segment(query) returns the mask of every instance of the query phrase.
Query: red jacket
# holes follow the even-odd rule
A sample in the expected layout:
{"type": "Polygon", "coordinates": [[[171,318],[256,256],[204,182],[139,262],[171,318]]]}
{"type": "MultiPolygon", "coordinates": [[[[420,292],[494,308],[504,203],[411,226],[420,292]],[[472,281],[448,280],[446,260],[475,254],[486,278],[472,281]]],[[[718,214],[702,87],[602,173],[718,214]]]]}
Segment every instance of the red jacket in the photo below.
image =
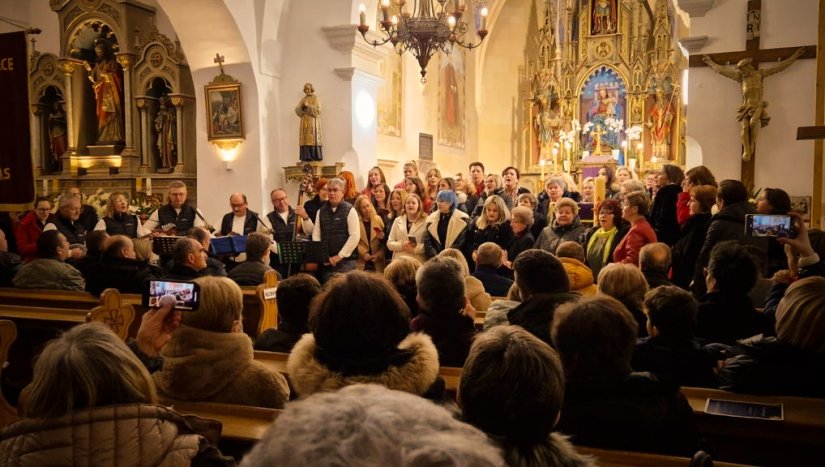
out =
{"type": "Polygon", "coordinates": [[[677,219],[680,227],[683,227],[691,215],[690,210],[689,204],[690,200],[690,193],[682,191],[677,196],[677,203],[676,207],[677,211],[677,219]]]}
{"type": "Polygon", "coordinates": [[[657,237],[652,227],[643,216],[633,224],[628,232],[618,244],[614,252],[613,257],[614,262],[621,263],[639,265],[639,254],[642,247],[647,244],[657,242],[657,237]]]}
{"type": "MultiPolygon", "coordinates": [[[[36,242],[42,232],[43,226],[41,226],[37,218],[35,211],[32,210],[25,215],[23,219],[19,222],[16,233],[16,239],[19,253],[24,260],[28,262],[36,258],[36,242]]],[[[51,221],[53,217],[51,213],[46,223],[51,221]]]]}

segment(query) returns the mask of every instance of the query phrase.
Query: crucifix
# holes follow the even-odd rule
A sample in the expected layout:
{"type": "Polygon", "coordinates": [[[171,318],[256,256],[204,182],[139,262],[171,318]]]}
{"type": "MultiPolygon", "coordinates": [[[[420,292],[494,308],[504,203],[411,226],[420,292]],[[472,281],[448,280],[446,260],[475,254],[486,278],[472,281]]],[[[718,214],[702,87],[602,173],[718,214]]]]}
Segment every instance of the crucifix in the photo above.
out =
{"type": "Polygon", "coordinates": [[[214,58],[213,62],[218,64],[220,68],[220,72],[223,76],[224,73],[223,64],[225,61],[225,57],[221,55],[218,53],[216,53],[216,57],[214,58]]]}
{"type": "Polygon", "coordinates": [[[743,135],[743,158],[741,162],[741,180],[751,192],[754,187],[755,157],[755,135],[759,127],[767,125],[768,118],[764,108],[766,104],[762,99],[762,78],[786,69],[796,58],[807,59],[816,58],[816,45],[767,49],[760,49],[759,23],[761,14],[761,0],[748,0],[747,7],[748,22],[747,26],[746,51],[727,52],[705,55],[691,55],[689,59],[689,67],[711,66],[716,72],[742,83],[743,103],[739,110],[738,118],[742,121],[743,135]],[[759,70],[759,63],[780,62],[772,68],[759,70]],[[718,64],[729,64],[736,63],[736,67],[724,67],[718,64]],[[757,102],[748,102],[758,97],[757,102]]]}

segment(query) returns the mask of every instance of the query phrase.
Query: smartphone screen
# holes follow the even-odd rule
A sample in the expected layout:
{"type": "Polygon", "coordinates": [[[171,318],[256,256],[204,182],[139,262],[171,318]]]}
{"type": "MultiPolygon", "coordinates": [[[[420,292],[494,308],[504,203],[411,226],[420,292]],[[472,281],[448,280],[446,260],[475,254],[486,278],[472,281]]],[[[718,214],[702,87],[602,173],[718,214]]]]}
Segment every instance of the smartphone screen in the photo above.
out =
{"type": "Polygon", "coordinates": [[[161,297],[168,295],[172,295],[176,297],[176,303],[175,308],[182,310],[197,310],[199,303],[199,294],[200,292],[198,284],[191,282],[149,280],[143,295],[143,306],[148,307],[159,307],[161,297]]]}
{"type": "Polygon", "coordinates": [[[794,237],[793,221],[791,217],[787,215],[750,214],[746,216],[746,235],[752,237],[794,237]]]}

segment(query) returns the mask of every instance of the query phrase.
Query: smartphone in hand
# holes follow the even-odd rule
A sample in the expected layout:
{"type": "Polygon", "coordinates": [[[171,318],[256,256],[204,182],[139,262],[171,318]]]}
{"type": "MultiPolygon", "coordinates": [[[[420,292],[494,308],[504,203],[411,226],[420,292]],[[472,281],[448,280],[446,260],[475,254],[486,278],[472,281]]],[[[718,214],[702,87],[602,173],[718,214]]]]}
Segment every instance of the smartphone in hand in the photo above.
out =
{"type": "Polygon", "coordinates": [[[145,283],[144,290],[142,296],[142,303],[144,307],[151,307],[155,308],[160,306],[160,298],[166,295],[173,295],[176,299],[175,309],[190,311],[196,310],[199,306],[200,288],[198,284],[193,282],[177,281],[150,280],[145,283]]]}

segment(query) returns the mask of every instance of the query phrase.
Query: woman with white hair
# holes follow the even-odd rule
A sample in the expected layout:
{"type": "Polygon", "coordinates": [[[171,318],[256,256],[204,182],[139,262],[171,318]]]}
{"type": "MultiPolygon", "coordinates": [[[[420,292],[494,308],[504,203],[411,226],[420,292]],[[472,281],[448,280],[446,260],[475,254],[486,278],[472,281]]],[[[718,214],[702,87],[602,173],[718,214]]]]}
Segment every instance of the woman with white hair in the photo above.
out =
{"type": "Polygon", "coordinates": [[[544,228],[535,245],[535,248],[539,248],[554,254],[559,244],[564,241],[578,241],[579,237],[585,232],[585,228],[578,216],[578,204],[573,200],[569,198],[561,198],[554,206],[554,218],[552,224],[544,228]]]}
{"type": "Polygon", "coordinates": [[[463,250],[466,240],[468,225],[468,215],[457,209],[457,198],[455,192],[443,190],[437,194],[436,199],[437,210],[426,217],[426,232],[424,237],[425,253],[426,258],[432,258],[445,249],[452,248],[463,250]]]}

